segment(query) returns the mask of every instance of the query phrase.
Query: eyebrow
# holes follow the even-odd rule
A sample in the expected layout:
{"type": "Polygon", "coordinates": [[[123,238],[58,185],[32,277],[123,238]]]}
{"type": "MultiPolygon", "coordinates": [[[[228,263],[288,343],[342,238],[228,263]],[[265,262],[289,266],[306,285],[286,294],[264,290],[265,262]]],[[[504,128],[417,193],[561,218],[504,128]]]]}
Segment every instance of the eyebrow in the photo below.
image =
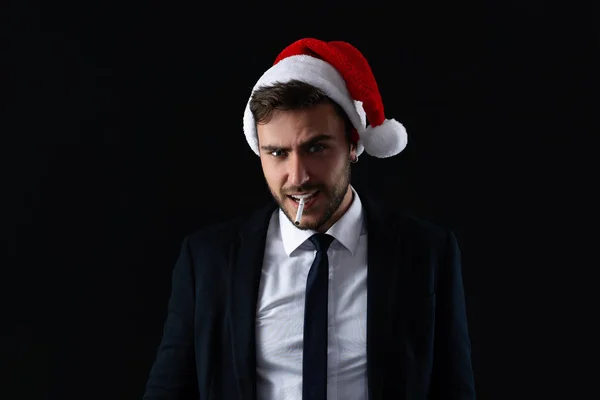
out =
{"type": "MultiPolygon", "coordinates": [[[[303,143],[301,143],[300,147],[309,147],[317,142],[333,140],[333,136],[326,134],[320,134],[310,139],[303,143]]],[[[272,152],[277,150],[284,151],[290,151],[291,148],[282,147],[273,145],[265,145],[260,147],[261,149],[268,152],[272,152]]]]}

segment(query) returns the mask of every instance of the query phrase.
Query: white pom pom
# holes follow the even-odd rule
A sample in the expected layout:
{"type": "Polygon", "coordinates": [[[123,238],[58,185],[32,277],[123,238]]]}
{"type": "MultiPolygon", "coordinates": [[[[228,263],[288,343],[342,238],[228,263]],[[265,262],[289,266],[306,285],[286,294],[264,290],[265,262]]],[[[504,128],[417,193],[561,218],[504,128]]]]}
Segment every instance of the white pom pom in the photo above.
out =
{"type": "Polygon", "coordinates": [[[381,158],[385,158],[393,156],[403,151],[407,144],[407,133],[405,127],[399,122],[393,119],[387,119],[380,125],[375,127],[369,126],[361,136],[364,146],[366,152],[374,157],[381,158]]]}

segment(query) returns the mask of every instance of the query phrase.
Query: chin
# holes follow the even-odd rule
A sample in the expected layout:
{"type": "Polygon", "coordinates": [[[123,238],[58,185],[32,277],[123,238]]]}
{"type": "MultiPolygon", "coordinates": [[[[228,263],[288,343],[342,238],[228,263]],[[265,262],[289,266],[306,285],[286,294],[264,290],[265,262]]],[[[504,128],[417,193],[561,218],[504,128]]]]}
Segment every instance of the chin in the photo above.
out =
{"type": "Polygon", "coordinates": [[[300,225],[296,226],[298,229],[305,230],[317,230],[319,226],[318,227],[317,221],[311,218],[303,217],[301,221],[300,225]]]}

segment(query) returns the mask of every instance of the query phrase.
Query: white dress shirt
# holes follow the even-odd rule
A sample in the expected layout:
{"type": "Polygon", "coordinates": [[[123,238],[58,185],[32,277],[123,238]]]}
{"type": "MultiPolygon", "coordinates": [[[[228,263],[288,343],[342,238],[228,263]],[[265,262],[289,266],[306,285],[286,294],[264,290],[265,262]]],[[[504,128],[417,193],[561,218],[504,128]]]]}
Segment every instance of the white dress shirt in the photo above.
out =
{"type": "MultiPolygon", "coordinates": [[[[256,331],[257,367],[257,390],[258,400],[302,400],[303,329],[305,289],[308,273],[316,254],[314,247],[308,238],[316,232],[300,230],[291,223],[280,209],[273,213],[268,230],[257,307],[256,331]]],[[[367,400],[366,358],[367,276],[367,236],[362,205],[359,196],[352,187],[354,198],[347,212],[326,232],[335,238],[328,250],[329,267],[328,314],[328,375],[327,400],[367,400]]]]}

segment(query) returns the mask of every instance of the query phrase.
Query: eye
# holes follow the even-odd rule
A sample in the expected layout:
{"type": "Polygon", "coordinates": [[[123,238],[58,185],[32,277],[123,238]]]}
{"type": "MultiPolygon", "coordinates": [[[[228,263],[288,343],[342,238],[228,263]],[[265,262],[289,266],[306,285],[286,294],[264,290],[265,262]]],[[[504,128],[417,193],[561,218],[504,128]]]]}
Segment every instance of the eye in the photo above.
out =
{"type": "Polygon", "coordinates": [[[280,157],[284,155],[284,152],[285,151],[277,149],[279,150],[272,150],[274,151],[270,152],[270,155],[276,157],[280,157]]]}
{"type": "Polygon", "coordinates": [[[320,144],[316,144],[318,145],[314,145],[309,148],[309,152],[313,153],[321,151],[326,147],[320,144]]]}

